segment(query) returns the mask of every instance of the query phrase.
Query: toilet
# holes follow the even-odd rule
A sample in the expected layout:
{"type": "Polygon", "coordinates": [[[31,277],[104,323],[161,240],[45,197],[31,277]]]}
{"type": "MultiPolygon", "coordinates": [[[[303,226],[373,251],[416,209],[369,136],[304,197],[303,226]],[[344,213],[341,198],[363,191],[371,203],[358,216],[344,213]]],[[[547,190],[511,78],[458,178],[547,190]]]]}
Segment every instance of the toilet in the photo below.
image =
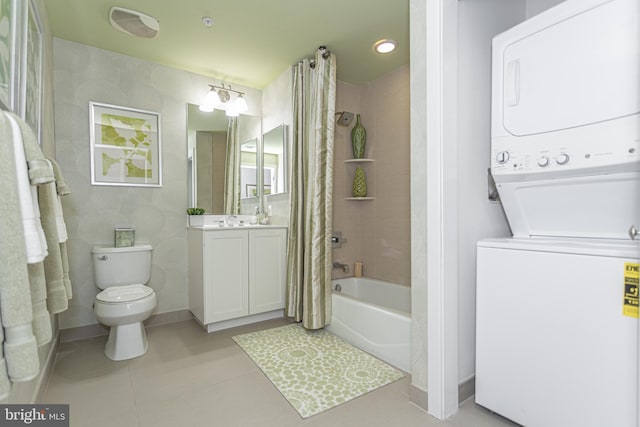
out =
{"type": "Polygon", "coordinates": [[[130,247],[93,247],[92,252],[95,282],[98,288],[103,290],[96,295],[94,306],[95,316],[100,323],[110,326],[109,337],[105,349],[105,353],[108,358],[115,361],[130,359],[144,355],[148,349],[148,343],[143,323],[151,314],[157,304],[157,298],[153,289],[144,285],[150,280],[152,247],[148,244],[130,247]]]}

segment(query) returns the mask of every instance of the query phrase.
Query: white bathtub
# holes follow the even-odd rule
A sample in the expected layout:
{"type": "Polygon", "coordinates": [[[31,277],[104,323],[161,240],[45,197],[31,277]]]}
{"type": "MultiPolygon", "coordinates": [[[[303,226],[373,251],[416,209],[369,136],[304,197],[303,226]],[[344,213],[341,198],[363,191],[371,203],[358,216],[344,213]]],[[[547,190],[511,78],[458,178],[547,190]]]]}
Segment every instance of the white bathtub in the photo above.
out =
{"type": "Polygon", "coordinates": [[[326,329],[350,343],[405,371],[410,373],[410,331],[411,327],[410,302],[410,288],[387,282],[363,277],[332,280],[332,314],[331,323],[326,329]]]}

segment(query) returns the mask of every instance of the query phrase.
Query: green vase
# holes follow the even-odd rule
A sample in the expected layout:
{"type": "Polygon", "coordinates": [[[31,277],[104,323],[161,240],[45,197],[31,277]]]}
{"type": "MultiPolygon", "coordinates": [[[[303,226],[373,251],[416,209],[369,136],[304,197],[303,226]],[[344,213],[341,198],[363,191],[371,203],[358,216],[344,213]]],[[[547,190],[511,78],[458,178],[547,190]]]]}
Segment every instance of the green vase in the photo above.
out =
{"type": "Polygon", "coordinates": [[[365,174],[363,168],[359,167],[355,169],[355,175],[352,188],[352,193],[354,197],[365,197],[367,194],[367,187],[365,174]]]}
{"type": "Polygon", "coordinates": [[[353,156],[354,159],[360,159],[364,158],[366,142],[366,132],[365,128],[361,125],[360,118],[360,114],[356,114],[356,123],[354,127],[351,132],[351,136],[353,156]]]}

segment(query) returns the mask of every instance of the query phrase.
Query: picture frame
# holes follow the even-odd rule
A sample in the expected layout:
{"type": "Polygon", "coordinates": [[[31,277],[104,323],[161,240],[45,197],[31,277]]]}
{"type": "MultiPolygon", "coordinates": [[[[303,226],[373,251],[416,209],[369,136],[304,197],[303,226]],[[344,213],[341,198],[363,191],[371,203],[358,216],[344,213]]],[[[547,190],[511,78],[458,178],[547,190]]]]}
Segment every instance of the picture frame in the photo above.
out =
{"type": "Polygon", "coordinates": [[[90,102],[90,131],[91,185],[128,186],[162,187],[161,122],[159,113],[155,112],[95,102],[90,102]]]}
{"type": "Polygon", "coordinates": [[[255,197],[257,197],[257,185],[255,184],[247,184],[245,185],[246,189],[246,197],[250,198],[255,197]]]}
{"type": "Polygon", "coordinates": [[[20,3],[16,0],[0,0],[0,27],[6,29],[0,33],[0,109],[12,111],[17,111],[17,101],[19,89],[19,74],[18,69],[21,55],[20,42],[20,29],[19,20],[22,15],[20,3]]]}
{"type": "Polygon", "coordinates": [[[42,96],[43,86],[42,82],[43,68],[43,34],[41,22],[37,9],[32,1],[30,1],[27,8],[26,31],[25,54],[25,64],[23,80],[24,84],[23,91],[24,95],[23,97],[22,116],[26,123],[30,125],[37,137],[39,143],[41,144],[42,123],[42,96]]]}

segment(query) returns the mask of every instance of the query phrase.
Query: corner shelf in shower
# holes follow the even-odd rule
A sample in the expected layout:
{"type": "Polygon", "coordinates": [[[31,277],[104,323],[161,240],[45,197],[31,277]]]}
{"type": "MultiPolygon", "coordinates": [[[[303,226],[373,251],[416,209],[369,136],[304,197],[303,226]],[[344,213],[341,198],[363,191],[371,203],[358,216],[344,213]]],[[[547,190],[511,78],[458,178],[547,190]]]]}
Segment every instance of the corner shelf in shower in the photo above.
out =
{"type": "Polygon", "coordinates": [[[361,159],[349,159],[343,161],[346,163],[370,163],[375,161],[375,159],[372,159],[365,158],[361,159]]]}
{"type": "MultiPolygon", "coordinates": [[[[350,159],[344,160],[344,164],[363,164],[364,167],[366,163],[367,164],[372,164],[376,160],[369,158],[363,158],[359,159],[350,159]]],[[[344,200],[351,201],[366,201],[375,200],[375,197],[345,197],[344,200]]],[[[349,193],[351,193],[348,188],[349,193]]],[[[354,169],[348,168],[352,170],[354,169]]],[[[364,168],[367,169],[369,168],[364,168]]]]}

